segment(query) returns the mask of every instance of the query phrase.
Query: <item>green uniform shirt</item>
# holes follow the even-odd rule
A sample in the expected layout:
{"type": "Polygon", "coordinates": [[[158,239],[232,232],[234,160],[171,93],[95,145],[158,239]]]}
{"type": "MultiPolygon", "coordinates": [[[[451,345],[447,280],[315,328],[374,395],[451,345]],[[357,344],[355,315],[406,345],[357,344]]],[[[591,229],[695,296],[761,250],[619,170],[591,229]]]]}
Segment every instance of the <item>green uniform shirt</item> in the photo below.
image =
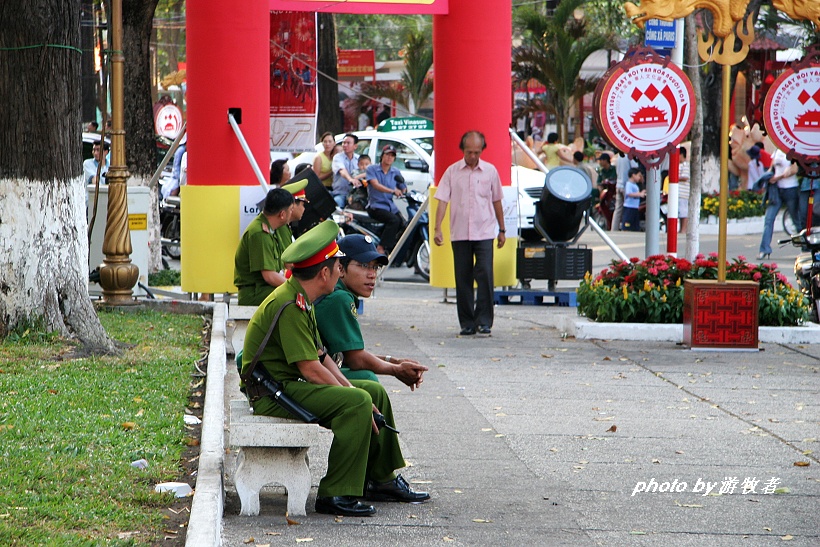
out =
{"type": "Polygon", "coordinates": [[[303,295],[304,310],[295,303],[287,306],[281,315],[272,335],[259,359],[259,364],[263,366],[276,381],[284,382],[303,379],[296,365],[298,361],[318,360],[317,343],[319,336],[312,304],[308,301],[299,282],[293,277],[279,287],[260,305],[249,322],[246,333],[243,352],[243,374],[247,370],[258,348],[262,342],[277,312],[283,303],[297,299],[297,295],[303,295]]]}
{"type": "MultiPolygon", "coordinates": [[[[336,286],[334,292],[320,299],[316,304],[316,316],[320,335],[328,353],[332,355],[342,352],[364,349],[364,343],[358,319],[358,298],[346,288],[340,279],[336,286]]],[[[368,370],[353,370],[343,364],[340,370],[346,378],[378,381],[376,374],[368,370]]]]}
{"type": "Polygon", "coordinates": [[[262,275],[263,269],[278,272],[284,270],[284,264],[281,258],[283,252],[292,243],[292,236],[288,227],[273,230],[264,215],[260,213],[248,226],[243,234],[235,255],[235,268],[234,283],[239,289],[239,305],[259,305],[274,288],[267,284],[262,275]]]}
{"type": "Polygon", "coordinates": [[[327,350],[331,354],[348,351],[364,349],[364,343],[358,321],[358,298],[344,286],[341,279],[337,284],[334,291],[320,300],[316,305],[316,314],[319,332],[327,350]]]}

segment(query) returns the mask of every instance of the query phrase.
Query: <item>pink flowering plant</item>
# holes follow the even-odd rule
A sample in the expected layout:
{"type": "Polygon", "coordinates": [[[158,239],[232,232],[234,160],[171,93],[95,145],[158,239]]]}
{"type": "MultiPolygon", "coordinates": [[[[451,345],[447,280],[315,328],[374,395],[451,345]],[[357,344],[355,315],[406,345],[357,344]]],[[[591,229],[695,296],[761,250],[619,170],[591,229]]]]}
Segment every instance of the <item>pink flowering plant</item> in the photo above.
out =
{"type": "MultiPolygon", "coordinates": [[[[634,257],[628,261],[613,261],[611,265],[594,277],[588,274],[577,289],[578,313],[594,321],[607,322],[681,323],[683,312],[683,279],[717,279],[718,264],[717,255],[713,253],[708,256],[699,255],[693,263],[685,259],[662,255],[651,256],[643,260],[634,257]]],[[[747,262],[745,257],[739,256],[726,264],[726,280],[752,280],[760,283],[759,312],[759,325],[764,326],[792,326],[801,324],[808,318],[809,302],[799,290],[792,288],[775,263],[759,264],[747,262]]]]}

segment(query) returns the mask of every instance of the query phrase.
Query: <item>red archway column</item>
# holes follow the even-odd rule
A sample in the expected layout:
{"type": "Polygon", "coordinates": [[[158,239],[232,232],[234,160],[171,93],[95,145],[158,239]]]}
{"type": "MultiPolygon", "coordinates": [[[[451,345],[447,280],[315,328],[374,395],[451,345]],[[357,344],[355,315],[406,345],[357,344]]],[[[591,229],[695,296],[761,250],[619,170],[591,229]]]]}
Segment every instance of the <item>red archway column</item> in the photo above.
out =
{"type": "MultiPolygon", "coordinates": [[[[511,185],[511,154],[509,128],[511,121],[512,100],[511,77],[511,0],[450,0],[448,15],[434,15],[433,22],[435,86],[434,90],[435,164],[435,181],[439,180],[448,166],[464,157],[459,148],[460,137],[467,131],[478,130],[484,133],[487,143],[482,159],[495,165],[505,186],[511,185]]],[[[455,287],[451,249],[449,243],[449,224],[446,216],[443,228],[445,244],[440,247],[433,245],[431,249],[431,283],[434,287],[455,287]]],[[[508,241],[504,248],[495,252],[495,285],[515,285],[515,226],[507,223],[508,241]]],[[[431,200],[431,219],[435,218],[437,200],[431,200]]]]}
{"type": "Polygon", "coordinates": [[[505,185],[510,185],[511,158],[508,129],[511,122],[512,99],[511,84],[511,0],[449,0],[449,15],[437,15],[433,17],[435,97],[434,121],[435,131],[435,180],[439,179],[450,164],[463,157],[458,147],[460,138],[464,132],[475,129],[484,132],[488,145],[481,158],[496,166],[505,185]]]}
{"type": "Polygon", "coordinates": [[[228,121],[228,108],[242,108],[241,130],[262,172],[267,176],[269,167],[269,14],[267,2],[257,1],[241,3],[197,1],[187,3],[187,57],[188,185],[181,189],[182,216],[181,237],[184,249],[182,256],[182,287],[185,292],[214,293],[233,292],[233,258],[239,238],[241,186],[260,186],[258,181],[228,121]]]}

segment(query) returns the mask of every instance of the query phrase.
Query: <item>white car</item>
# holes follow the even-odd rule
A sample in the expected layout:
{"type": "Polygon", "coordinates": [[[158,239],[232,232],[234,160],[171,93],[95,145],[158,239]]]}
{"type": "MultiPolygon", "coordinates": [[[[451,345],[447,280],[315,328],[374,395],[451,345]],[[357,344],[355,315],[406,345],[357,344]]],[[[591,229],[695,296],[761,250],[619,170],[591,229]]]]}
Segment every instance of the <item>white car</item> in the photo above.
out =
{"type": "MultiPolygon", "coordinates": [[[[378,163],[381,149],[388,144],[396,147],[397,155],[394,164],[402,173],[409,189],[425,194],[429,186],[433,184],[434,164],[434,130],[413,130],[383,131],[377,130],[351,132],[359,138],[356,153],[369,155],[373,163],[378,163]]],[[[511,185],[518,189],[519,234],[526,239],[541,239],[533,227],[533,219],[535,211],[534,202],[539,200],[544,186],[545,176],[543,172],[513,165],[511,173],[511,185]]],[[[302,163],[312,165],[314,157],[323,149],[320,142],[314,152],[304,152],[288,162],[292,172],[302,163]]],[[[346,134],[339,134],[334,138],[340,144],[346,134]]]]}

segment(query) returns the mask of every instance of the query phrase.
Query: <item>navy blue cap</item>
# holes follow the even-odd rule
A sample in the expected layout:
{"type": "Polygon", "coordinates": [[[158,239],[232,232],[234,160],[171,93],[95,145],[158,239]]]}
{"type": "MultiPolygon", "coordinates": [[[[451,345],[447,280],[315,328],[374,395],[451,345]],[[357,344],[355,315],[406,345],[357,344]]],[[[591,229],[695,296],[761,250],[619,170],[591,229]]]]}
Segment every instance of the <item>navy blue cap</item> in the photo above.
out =
{"type": "Polygon", "coordinates": [[[360,263],[365,264],[375,260],[382,265],[387,265],[388,259],[385,255],[378,252],[372,238],[369,236],[358,234],[352,234],[344,237],[338,242],[339,248],[345,256],[360,263]]]}

